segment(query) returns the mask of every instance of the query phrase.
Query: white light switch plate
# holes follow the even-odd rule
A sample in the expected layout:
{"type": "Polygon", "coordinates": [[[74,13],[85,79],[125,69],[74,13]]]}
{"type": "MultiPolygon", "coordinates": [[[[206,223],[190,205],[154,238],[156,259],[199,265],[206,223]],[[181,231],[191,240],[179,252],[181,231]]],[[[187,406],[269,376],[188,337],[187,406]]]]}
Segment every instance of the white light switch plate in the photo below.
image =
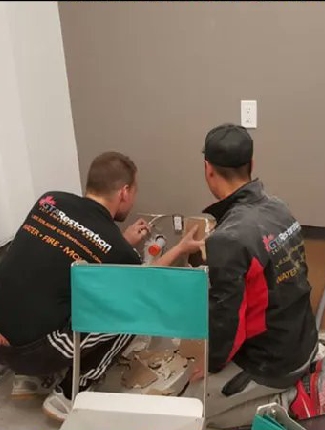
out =
{"type": "Polygon", "coordinates": [[[242,100],[241,103],[241,125],[246,128],[257,128],[257,101],[255,100],[242,100]]]}
{"type": "Polygon", "coordinates": [[[183,230],[183,217],[180,215],[173,215],[173,221],[174,231],[177,233],[181,233],[183,230]]]}

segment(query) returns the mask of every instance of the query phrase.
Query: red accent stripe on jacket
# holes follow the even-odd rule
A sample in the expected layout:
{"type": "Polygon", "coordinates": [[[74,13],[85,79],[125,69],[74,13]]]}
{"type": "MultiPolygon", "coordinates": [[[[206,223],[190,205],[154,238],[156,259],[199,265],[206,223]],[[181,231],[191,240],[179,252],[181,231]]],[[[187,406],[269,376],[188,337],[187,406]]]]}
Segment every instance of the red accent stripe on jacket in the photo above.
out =
{"type": "Polygon", "coordinates": [[[227,362],[231,361],[231,360],[238,351],[245,341],[245,340],[258,335],[266,331],[266,311],[268,307],[268,288],[264,273],[264,269],[258,260],[254,257],[251,262],[249,269],[246,275],[245,284],[245,289],[242,302],[238,314],[238,325],[236,334],[232,349],[228,357],[227,362]]]}
{"type": "Polygon", "coordinates": [[[251,264],[246,276],[247,305],[246,322],[246,338],[248,339],[263,333],[267,330],[266,321],[266,311],[268,307],[268,286],[265,278],[263,265],[254,257],[251,262],[251,264]]]}
{"type": "Polygon", "coordinates": [[[239,310],[238,317],[239,320],[236,334],[232,349],[228,357],[227,362],[231,361],[234,356],[238,351],[246,339],[246,323],[247,301],[247,292],[246,287],[245,289],[242,302],[239,310]]]}

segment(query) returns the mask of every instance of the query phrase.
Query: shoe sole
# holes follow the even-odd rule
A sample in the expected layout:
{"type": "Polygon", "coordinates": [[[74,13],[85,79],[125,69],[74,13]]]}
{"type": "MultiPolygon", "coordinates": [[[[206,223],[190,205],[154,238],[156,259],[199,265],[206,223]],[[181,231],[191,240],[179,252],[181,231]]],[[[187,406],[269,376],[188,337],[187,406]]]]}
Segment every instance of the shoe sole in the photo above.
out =
{"type": "Polygon", "coordinates": [[[49,411],[43,406],[42,409],[43,413],[48,417],[51,419],[56,421],[62,423],[66,420],[49,411]]]}

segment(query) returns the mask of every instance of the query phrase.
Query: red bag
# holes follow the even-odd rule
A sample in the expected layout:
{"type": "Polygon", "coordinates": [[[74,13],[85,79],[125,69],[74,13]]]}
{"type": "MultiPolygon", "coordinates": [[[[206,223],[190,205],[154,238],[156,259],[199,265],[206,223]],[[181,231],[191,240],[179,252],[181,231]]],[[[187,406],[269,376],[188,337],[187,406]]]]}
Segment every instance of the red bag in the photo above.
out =
{"type": "Polygon", "coordinates": [[[307,391],[301,379],[296,385],[297,396],[290,406],[290,412],[298,419],[304,419],[320,415],[325,414],[325,359],[322,359],[313,364],[313,368],[310,374],[306,376],[308,379],[307,387],[308,385],[307,391]]]}

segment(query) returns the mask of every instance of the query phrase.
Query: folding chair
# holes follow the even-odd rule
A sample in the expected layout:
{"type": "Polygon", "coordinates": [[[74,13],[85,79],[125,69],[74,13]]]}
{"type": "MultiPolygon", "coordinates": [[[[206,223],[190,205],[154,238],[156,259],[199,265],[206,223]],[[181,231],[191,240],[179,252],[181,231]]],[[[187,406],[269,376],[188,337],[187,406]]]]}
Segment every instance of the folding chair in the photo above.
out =
{"type": "Polygon", "coordinates": [[[73,392],[74,406],[61,430],[140,430],[152,428],[158,430],[201,430],[204,424],[206,385],[202,402],[198,399],[190,398],[118,393],[97,393],[85,392],[78,394],[80,366],[80,333],[115,333],[205,340],[205,362],[207,363],[208,313],[208,280],[206,271],[202,269],[176,268],[162,268],[137,266],[89,265],[85,263],[73,264],[71,271],[72,299],[72,327],[74,331],[74,359],[73,392]]]}

